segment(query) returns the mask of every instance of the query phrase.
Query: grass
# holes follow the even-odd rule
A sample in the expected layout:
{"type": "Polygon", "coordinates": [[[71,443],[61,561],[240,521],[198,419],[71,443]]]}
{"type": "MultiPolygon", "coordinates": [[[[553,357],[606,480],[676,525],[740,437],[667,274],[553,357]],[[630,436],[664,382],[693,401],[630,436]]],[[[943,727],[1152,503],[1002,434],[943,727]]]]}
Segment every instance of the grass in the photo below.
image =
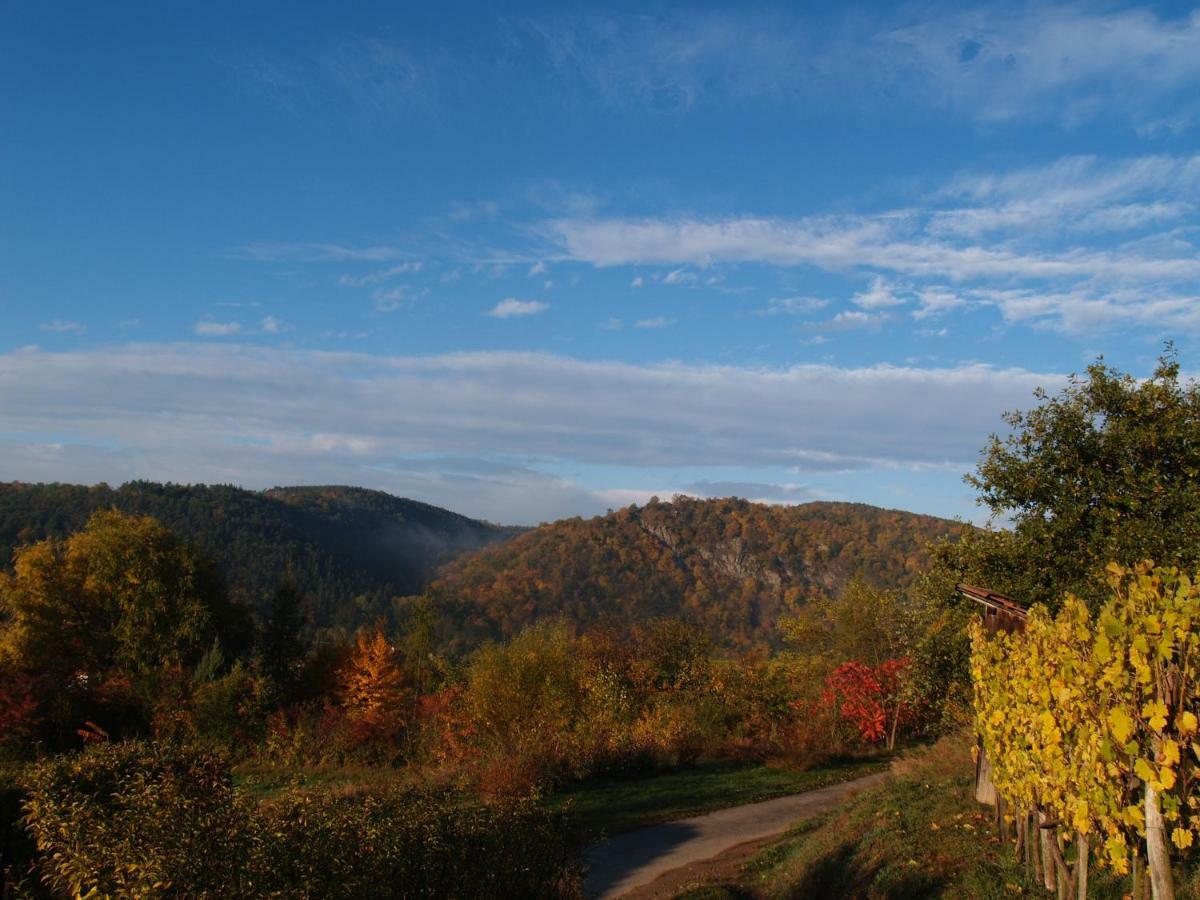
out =
{"type": "Polygon", "coordinates": [[[547,798],[554,805],[568,808],[584,835],[591,839],[669,820],[814,789],[862,776],[887,767],[887,757],[875,757],[833,760],[803,771],[770,765],[739,766],[720,762],[702,762],[690,768],[641,777],[597,778],[569,786],[547,798]]]}
{"type": "Polygon", "coordinates": [[[243,764],[234,769],[234,784],[255,800],[269,801],[293,791],[353,792],[368,788],[381,787],[401,781],[407,777],[404,770],[374,766],[286,767],[250,764],[243,764]]]}

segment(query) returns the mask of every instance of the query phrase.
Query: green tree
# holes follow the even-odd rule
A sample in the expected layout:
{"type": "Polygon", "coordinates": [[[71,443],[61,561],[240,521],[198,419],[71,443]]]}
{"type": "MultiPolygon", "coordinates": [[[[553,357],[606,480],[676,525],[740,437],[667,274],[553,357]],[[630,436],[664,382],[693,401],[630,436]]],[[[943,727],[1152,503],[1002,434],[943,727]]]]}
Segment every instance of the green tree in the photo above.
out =
{"type": "Polygon", "coordinates": [[[819,658],[832,667],[852,660],[877,666],[904,653],[911,628],[909,611],[895,592],[873,587],[855,578],[835,598],[819,597],[802,606],[796,614],[781,620],[780,628],[789,647],[807,656],[819,658]]]}
{"type": "Polygon", "coordinates": [[[1095,610],[1107,595],[1103,566],[1113,560],[1128,565],[1149,558],[1159,564],[1194,569],[1200,558],[1200,387],[1195,381],[1181,382],[1174,351],[1169,345],[1151,377],[1141,381],[1097,361],[1056,396],[1038,391],[1039,406],[1030,411],[1006,414],[1011,434],[991,437],[975,475],[966,478],[980,493],[980,500],[999,521],[1012,523],[1011,533],[987,532],[972,547],[972,557],[958,560],[962,567],[991,571],[990,588],[1008,591],[1026,603],[1042,602],[1056,609],[1068,591],[1082,597],[1095,610]]]}
{"type": "Polygon", "coordinates": [[[305,597],[295,579],[289,575],[281,582],[273,593],[267,608],[267,614],[260,637],[260,653],[262,672],[282,698],[286,699],[294,695],[298,668],[307,650],[303,638],[305,597]]]}

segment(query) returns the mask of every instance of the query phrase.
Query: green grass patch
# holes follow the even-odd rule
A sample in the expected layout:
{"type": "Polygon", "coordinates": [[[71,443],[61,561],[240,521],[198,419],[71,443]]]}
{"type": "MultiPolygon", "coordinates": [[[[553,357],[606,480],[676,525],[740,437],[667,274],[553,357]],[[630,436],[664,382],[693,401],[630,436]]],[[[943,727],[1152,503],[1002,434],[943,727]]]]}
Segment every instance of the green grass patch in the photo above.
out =
{"type": "Polygon", "coordinates": [[[261,801],[272,801],[294,792],[350,793],[406,783],[410,778],[405,770],[386,767],[358,766],[324,767],[283,767],[245,764],[234,769],[234,785],[251,798],[261,801]]]}
{"type": "Polygon", "coordinates": [[[592,779],[568,786],[548,798],[551,805],[569,809],[573,819],[589,838],[598,838],[643,826],[815,789],[859,777],[887,767],[888,759],[883,756],[834,760],[803,770],[771,765],[739,766],[721,762],[702,762],[690,768],[640,777],[616,777],[592,779]]]}

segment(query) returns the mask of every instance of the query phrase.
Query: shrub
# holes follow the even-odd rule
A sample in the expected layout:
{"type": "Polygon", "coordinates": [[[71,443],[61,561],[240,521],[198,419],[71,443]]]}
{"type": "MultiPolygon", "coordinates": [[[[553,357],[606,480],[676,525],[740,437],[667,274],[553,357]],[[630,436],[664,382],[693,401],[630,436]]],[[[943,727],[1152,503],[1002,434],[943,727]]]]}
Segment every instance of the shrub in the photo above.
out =
{"type": "Polygon", "coordinates": [[[21,803],[25,795],[22,776],[23,767],[20,763],[0,761],[0,897],[8,897],[15,886],[24,880],[34,855],[34,849],[29,836],[20,826],[21,803]]]}
{"type": "Polygon", "coordinates": [[[25,806],[27,824],[36,842],[44,882],[53,890],[75,896],[95,891],[103,895],[144,896],[182,890],[192,894],[218,893],[237,884],[237,860],[245,851],[249,826],[246,809],[234,796],[228,765],[213,753],[173,750],[156,744],[130,743],[97,745],[80,754],[59,757],[31,767],[29,794],[25,806]]]}
{"type": "Polygon", "coordinates": [[[277,885],[285,893],[314,897],[376,898],[405,897],[556,897],[573,893],[572,858],[574,849],[561,814],[548,812],[531,799],[495,804],[468,802],[453,791],[396,789],[352,795],[296,794],[265,808],[260,828],[272,839],[259,842],[256,864],[262,884],[277,885]]]}
{"type": "Polygon", "coordinates": [[[240,897],[545,897],[573,895],[578,882],[571,862],[576,848],[562,813],[548,810],[532,799],[490,804],[468,801],[452,790],[396,788],[349,794],[294,794],[259,807],[233,789],[226,760],[210,752],[149,744],[103,745],[34,766],[25,808],[27,825],[36,840],[43,883],[54,891],[71,895],[240,897]]]}

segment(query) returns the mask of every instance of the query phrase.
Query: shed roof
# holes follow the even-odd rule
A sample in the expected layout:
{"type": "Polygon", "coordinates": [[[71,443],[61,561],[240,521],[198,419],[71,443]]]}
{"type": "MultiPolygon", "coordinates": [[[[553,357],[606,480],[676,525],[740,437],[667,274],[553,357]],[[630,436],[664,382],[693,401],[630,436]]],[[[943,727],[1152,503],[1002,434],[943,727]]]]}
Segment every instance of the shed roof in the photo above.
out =
{"type": "Polygon", "coordinates": [[[986,589],[964,583],[960,583],[957,587],[958,591],[964,596],[991,608],[1016,617],[1024,621],[1027,617],[1028,608],[1022,604],[1005,595],[986,589]]]}

